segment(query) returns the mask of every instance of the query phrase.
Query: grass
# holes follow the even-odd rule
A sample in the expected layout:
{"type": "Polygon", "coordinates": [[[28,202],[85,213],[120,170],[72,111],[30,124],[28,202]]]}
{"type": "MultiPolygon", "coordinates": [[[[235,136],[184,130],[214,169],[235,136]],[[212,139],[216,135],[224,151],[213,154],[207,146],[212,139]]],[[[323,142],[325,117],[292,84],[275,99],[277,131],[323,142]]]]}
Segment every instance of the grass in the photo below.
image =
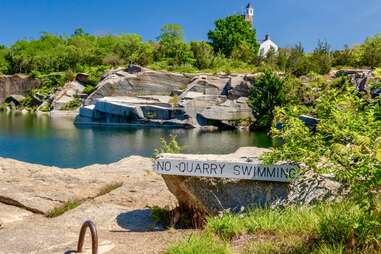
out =
{"type": "Polygon", "coordinates": [[[190,236],[186,239],[179,243],[171,247],[164,253],[167,254],[224,254],[228,254],[232,253],[226,243],[219,241],[211,234],[205,233],[201,234],[194,234],[190,236]]]}
{"type": "Polygon", "coordinates": [[[72,200],[74,201],[69,201],[63,204],[62,206],[58,207],[55,208],[48,212],[47,217],[50,218],[54,218],[59,216],[70,210],[74,209],[80,205],[81,204],[80,201],[72,200]]]}
{"type": "MultiPolygon", "coordinates": [[[[47,217],[50,218],[54,218],[62,215],[68,211],[69,211],[78,207],[81,203],[85,201],[86,200],[71,200],[73,201],[68,201],[66,202],[62,205],[53,209],[47,213],[47,217]]],[[[107,185],[102,188],[98,193],[96,197],[98,197],[106,194],[122,186],[124,184],[120,182],[116,182],[107,185]]]]}
{"type": "Polygon", "coordinates": [[[124,184],[121,182],[113,182],[115,183],[111,183],[103,187],[99,192],[97,196],[101,196],[111,192],[112,191],[122,186],[124,184]]]}
{"type": "Polygon", "coordinates": [[[61,109],[61,110],[66,111],[74,110],[80,107],[81,105],[81,101],[79,99],[75,99],[65,104],[61,109]]]}
{"type": "Polygon", "coordinates": [[[154,222],[162,224],[164,227],[168,227],[170,224],[171,216],[171,212],[170,210],[166,208],[162,208],[155,206],[150,208],[151,210],[151,216],[154,222]]]}
{"type": "Polygon", "coordinates": [[[196,247],[202,250],[202,245],[209,246],[224,243],[227,251],[230,245],[235,247],[239,241],[239,253],[346,253],[380,253],[381,247],[381,222],[377,223],[377,214],[369,214],[351,202],[345,202],[340,204],[323,204],[310,207],[291,207],[283,209],[255,209],[245,214],[227,214],[222,217],[209,217],[205,228],[201,234],[171,247],[170,250],[176,250],[180,253],[194,253],[189,251],[196,247]],[[206,233],[215,237],[204,237],[206,233]],[[243,243],[240,239],[244,239],[243,243]]]}

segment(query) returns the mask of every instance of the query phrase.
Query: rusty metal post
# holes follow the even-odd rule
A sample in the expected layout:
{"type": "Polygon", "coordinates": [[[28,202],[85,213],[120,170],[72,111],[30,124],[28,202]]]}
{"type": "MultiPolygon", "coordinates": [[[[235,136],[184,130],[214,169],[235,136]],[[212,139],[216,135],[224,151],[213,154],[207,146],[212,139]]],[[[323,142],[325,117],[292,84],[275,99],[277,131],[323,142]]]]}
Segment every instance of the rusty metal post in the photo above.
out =
{"type": "Polygon", "coordinates": [[[83,247],[86,233],[87,228],[89,228],[91,233],[92,243],[92,254],[98,254],[98,239],[96,227],[94,223],[91,221],[89,220],[84,222],[81,228],[79,238],[77,249],[77,252],[80,253],[83,251],[83,247]]]}

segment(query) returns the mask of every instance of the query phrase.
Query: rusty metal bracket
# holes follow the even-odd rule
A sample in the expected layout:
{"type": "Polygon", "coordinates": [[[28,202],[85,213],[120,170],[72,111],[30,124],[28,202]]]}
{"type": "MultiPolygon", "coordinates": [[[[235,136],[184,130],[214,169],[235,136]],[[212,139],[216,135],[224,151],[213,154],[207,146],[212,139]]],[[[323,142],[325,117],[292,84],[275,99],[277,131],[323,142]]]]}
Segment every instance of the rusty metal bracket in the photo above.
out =
{"type": "Polygon", "coordinates": [[[77,249],[77,253],[81,253],[83,251],[83,247],[86,233],[87,228],[91,229],[90,230],[92,241],[92,254],[98,254],[98,237],[97,233],[96,226],[92,221],[89,220],[84,222],[81,228],[79,237],[77,249]]]}

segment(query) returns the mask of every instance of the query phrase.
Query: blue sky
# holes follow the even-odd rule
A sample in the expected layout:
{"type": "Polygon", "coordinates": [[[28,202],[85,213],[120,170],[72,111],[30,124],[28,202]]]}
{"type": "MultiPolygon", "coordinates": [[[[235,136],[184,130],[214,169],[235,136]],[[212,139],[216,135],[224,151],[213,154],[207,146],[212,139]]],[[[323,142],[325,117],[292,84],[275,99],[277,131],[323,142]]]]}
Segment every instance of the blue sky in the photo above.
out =
{"type": "MultiPolygon", "coordinates": [[[[207,32],[212,28],[214,20],[242,11],[243,7],[247,4],[248,0],[155,0],[13,0],[0,0],[0,43],[8,45],[20,39],[27,39],[36,38],[44,31],[60,34],[71,34],[76,27],[83,27],[88,33],[99,34],[138,33],[146,40],[154,39],[158,36],[161,26],[166,23],[179,23],[185,28],[186,40],[205,40],[207,32]]],[[[255,5],[255,25],[258,37],[263,38],[265,33],[270,33],[274,41],[282,47],[291,46],[300,41],[308,50],[313,49],[319,39],[327,40],[334,48],[341,48],[345,44],[351,45],[362,42],[366,37],[381,32],[381,0],[256,0],[251,2],[255,5]]]]}

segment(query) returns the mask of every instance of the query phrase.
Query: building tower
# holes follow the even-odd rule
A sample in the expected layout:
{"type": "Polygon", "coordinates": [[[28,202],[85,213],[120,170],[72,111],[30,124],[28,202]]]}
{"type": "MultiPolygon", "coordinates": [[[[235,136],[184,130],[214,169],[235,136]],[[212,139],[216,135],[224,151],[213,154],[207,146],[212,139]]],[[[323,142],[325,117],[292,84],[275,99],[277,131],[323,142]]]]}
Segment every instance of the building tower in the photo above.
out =
{"type": "Polygon", "coordinates": [[[253,24],[254,14],[254,8],[253,4],[249,3],[248,4],[246,7],[246,10],[244,16],[245,20],[251,24],[251,25],[253,24]]]}

